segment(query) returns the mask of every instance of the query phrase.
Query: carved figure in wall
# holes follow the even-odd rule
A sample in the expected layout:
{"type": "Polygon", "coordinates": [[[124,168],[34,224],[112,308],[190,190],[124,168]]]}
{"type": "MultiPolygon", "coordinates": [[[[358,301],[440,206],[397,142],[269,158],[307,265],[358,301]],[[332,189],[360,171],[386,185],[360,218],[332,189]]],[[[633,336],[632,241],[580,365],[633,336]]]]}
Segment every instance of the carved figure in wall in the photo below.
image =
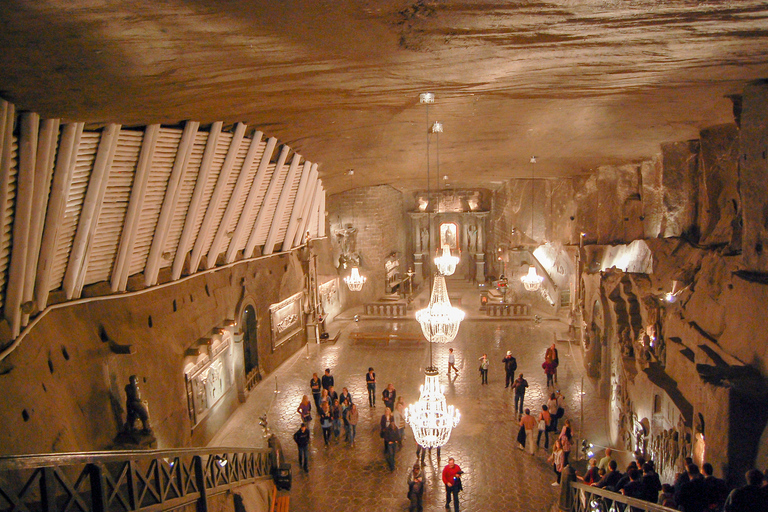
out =
{"type": "Polygon", "coordinates": [[[634,349],[630,333],[630,330],[628,326],[624,326],[621,330],[619,334],[619,342],[621,349],[622,356],[626,358],[634,358],[634,349]]]}
{"type": "Polygon", "coordinates": [[[477,244],[478,242],[478,229],[476,225],[470,224],[467,228],[467,234],[468,248],[470,253],[478,253],[478,248],[477,244]]]}
{"type": "Polygon", "coordinates": [[[421,252],[425,252],[429,251],[429,231],[428,227],[421,227],[420,234],[421,252]]]}
{"type": "Polygon", "coordinates": [[[124,426],[124,432],[131,433],[136,431],[135,423],[137,419],[142,421],[142,433],[147,433],[151,432],[148,409],[144,402],[142,401],[138,384],[138,380],[136,375],[129,376],[129,383],[125,386],[126,398],[126,407],[127,415],[126,422],[124,426]]]}

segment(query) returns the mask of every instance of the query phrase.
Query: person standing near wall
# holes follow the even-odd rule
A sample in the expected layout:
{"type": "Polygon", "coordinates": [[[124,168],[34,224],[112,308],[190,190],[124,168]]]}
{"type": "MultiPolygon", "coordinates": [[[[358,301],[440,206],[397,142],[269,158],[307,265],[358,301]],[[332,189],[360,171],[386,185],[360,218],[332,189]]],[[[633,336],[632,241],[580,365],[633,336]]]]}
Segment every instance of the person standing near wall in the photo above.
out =
{"type": "Polygon", "coordinates": [[[366,384],[368,393],[369,403],[369,407],[375,407],[375,403],[376,383],[376,376],[373,367],[369,367],[366,376],[366,384]]]}
{"type": "Polygon", "coordinates": [[[481,374],[481,385],[488,384],[488,375],[489,361],[486,353],[482,355],[479,359],[480,365],[479,369],[481,374]]]}
{"type": "Polygon", "coordinates": [[[448,363],[448,371],[447,373],[450,377],[450,373],[452,369],[455,371],[456,375],[459,373],[455,365],[455,356],[453,352],[453,348],[449,348],[448,363]]]}

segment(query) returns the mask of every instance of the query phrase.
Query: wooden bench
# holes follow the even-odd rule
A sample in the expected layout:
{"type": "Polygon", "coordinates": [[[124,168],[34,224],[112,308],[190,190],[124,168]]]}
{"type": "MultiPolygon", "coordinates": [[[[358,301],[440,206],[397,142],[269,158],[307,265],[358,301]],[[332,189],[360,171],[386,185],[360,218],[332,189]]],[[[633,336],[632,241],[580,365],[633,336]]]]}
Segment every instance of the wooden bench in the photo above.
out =
{"type": "Polygon", "coordinates": [[[392,342],[405,342],[408,344],[418,344],[424,340],[422,335],[410,333],[394,333],[372,332],[350,332],[350,338],[354,343],[367,342],[380,342],[384,345],[388,345],[392,342]]]}
{"type": "Polygon", "coordinates": [[[270,512],[289,512],[290,495],[278,496],[277,493],[277,487],[273,485],[272,502],[270,509],[270,512]]]}

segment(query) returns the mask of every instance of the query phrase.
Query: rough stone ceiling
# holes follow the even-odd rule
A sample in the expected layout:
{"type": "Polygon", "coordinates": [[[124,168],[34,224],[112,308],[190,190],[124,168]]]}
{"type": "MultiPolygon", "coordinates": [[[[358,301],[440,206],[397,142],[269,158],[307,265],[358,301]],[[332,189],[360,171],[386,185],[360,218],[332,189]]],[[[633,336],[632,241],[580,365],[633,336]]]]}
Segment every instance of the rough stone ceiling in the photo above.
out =
{"type": "MultiPolygon", "coordinates": [[[[445,126],[439,140],[440,172],[452,187],[495,187],[506,178],[531,175],[530,156],[537,155],[536,176],[557,176],[586,173],[598,166],[636,161],[654,156],[661,142],[695,138],[702,127],[734,121],[728,95],[740,93],[746,81],[768,77],[768,3],[759,1],[570,0],[550,1],[436,0],[432,1],[366,0],[121,0],[5,1],[0,16],[0,94],[20,108],[97,125],[112,121],[126,125],[173,124],[185,120],[243,122],[279,138],[307,158],[320,163],[320,174],[329,193],[361,186],[387,183],[404,190],[426,187],[426,111],[418,101],[419,92],[433,91],[437,98],[428,115],[445,126]]],[[[437,140],[431,139],[432,171],[437,140]]]]}

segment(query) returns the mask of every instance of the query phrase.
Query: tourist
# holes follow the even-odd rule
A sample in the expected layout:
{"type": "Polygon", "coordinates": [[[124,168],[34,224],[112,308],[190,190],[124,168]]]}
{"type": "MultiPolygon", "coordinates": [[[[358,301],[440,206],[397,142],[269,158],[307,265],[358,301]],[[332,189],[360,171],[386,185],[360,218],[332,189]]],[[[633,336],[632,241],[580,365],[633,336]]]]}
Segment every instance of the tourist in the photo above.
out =
{"type": "Polygon", "coordinates": [[[389,383],[385,389],[382,394],[383,401],[386,407],[390,409],[391,413],[395,409],[394,406],[396,399],[396,391],[392,383],[389,383]]]}
{"type": "Polygon", "coordinates": [[[528,453],[533,454],[535,453],[533,438],[533,432],[536,427],[536,420],[530,413],[530,409],[526,408],[524,414],[520,420],[519,425],[525,429],[526,440],[525,441],[525,449],[528,453]]]}
{"type": "Polygon", "coordinates": [[[480,366],[479,368],[481,376],[481,385],[488,383],[487,376],[488,378],[488,373],[489,361],[486,354],[482,354],[484,355],[479,358],[480,362],[480,366]]]}
{"type": "Polygon", "coordinates": [[[516,371],[517,367],[516,359],[511,355],[511,351],[507,351],[506,355],[502,361],[505,366],[505,388],[508,388],[514,381],[514,372],[516,371]]]}
{"type": "Polygon", "coordinates": [[[369,407],[375,407],[376,380],[376,378],[373,367],[369,367],[366,376],[366,383],[368,394],[369,403],[369,407]]]}
{"type": "Polygon", "coordinates": [[[597,466],[597,459],[593,458],[588,461],[588,469],[584,476],[585,477],[578,476],[577,479],[587,485],[591,485],[598,482],[600,479],[599,474],[599,470],[597,466]]]}
{"type": "MultiPolygon", "coordinates": [[[[417,444],[416,457],[417,459],[421,458],[421,464],[423,467],[425,460],[425,456],[428,450],[431,460],[432,451],[432,447],[427,448],[423,448],[422,446],[417,444]]],[[[439,445],[436,449],[436,453],[438,462],[438,464],[441,456],[441,448],[439,445]]]]}
{"type": "MultiPolygon", "coordinates": [[[[673,509],[677,507],[676,503],[674,499],[674,487],[670,484],[662,484],[662,489],[659,495],[658,499],[657,504],[668,507],[673,509]]],[[[715,509],[719,511],[723,509],[715,509]]]]}
{"type": "Polygon", "coordinates": [[[316,410],[319,411],[321,407],[320,404],[321,394],[322,388],[321,381],[317,374],[318,373],[314,373],[310,382],[310,386],[314,401],[316,406],[316,410]]]}
{"type": "Polygon", "coordinates": [[[607,471],[608,470],[608,466],[611,460],[615,460],[612,457],[612,449],[609,447],[605,449],[605,455],[600,461],[598,465],[598,469],[603,469],[607,471]]]}
{"type": "Polygon", "coordinates": [[[326,400],[322,405],[319,415],[325,446],[328,447],[331,435],[332,422],[332,418],[330,409],[326,400]]]}
{"type": "Polygon", "coordinates": [[[420,465],[416,462],[413,466],[412,470],[409,474],[408,479],[408,498],[410,503],[409,512],[423,512],[423,504],[422,504],[424,488],[423,481],[423,477],[420,465]]]}
{"type": "Polygon", "coordinates": [[[558,431],[557,425],[558,421],[557,410],[558,412],[558,402],[557,397],[555,392],[552,392],[546,404],[551,418],[550,431],[557,433],[558,431]]]}
{"type": "Polygon", "coordinates": [[[570,420],[566,420],[559,438],[564,455],[564,465],[567,465],[569,462],[569,457],[572,447],[573,440],[572,437],[572,433],[570,424],[570,420]]]}
{"type": "MultiPolygon", "coordinates": [[[[389,428],[390,424],[394,423],[392,415],[392,411],[387,407],[385,411],[380,420],[380,437],[384,439],[386,429],[389,428]]],[[[386,452],[387,447],[387,443],[385,439],[384,444],[384,452],[386,452]]]]}
{"type": "Polygon", "coordinates": [[[460,468],[455,462],[454,458],[452,457],[448,459],[448,463],[444,468],[442,474],[442,480],[445,486],[446,494],[446,500],[445,509],[450,509],[451,500],[453,500],[455,512],[459,512],[459,502],[458,493],[462,490],[461,475],[463,473],[460,468]]]}
{"type": "MultiPolygon", "coordinates": [[[[642,469],[642,482],[645,489],[645,500],[653,503],[657,502],[659,494],[662,488],[662,485],[659,477],[655,470],[653,462],[650,461],[643,464],[642,469]]],[[[717,509],[721,510],[722,506],[717,509]]]]}
{"type": "Polygon", "coordinates": [[[545,373],[546,379],[546,388],[554,387],[554,381],[555,367],[553,362],[548,359],[544,359],[546,360],[542,363],[542,367],[545,373]]]}
{"type": "Polygon", "coordinates": [[[726,482],[722,479],[713,476],[713,466],[708,462],[701,465],[704,473],[704,480],[707,499],[707,505],[709,510],[715,510],[720,511],[724,508],[725,501],[728,495],[728,488],[726,482]]]}
{"type": "Polygon", "coordinates": [[[347,411],[347,421],[349,428],[349,435],[348,440],[350,445],[353,446],[355,445],[356,430],[356,426],[358,422],[359,417],[356,405],[352,404],[347,411]]]}
{"type": "Polygon", "coordinates": [[[549,437],[548,432],[550,428],[551,422],[551,416],[548,410],[548,405],[542,405],[542,410],[539,414],[537,421],[538,434],[536,443],[537,449],[540,445],[540,440],[543,434],[545,440],[544,449],[548,451],[549,445],[549,437]]]}
{"type": "Polygon", "coordinates": [[[302,423],[299,429],[294,434],[293,438],[297,445],[298,450],[299,466],[306,472],[308,472],[308,448],[310,437],[310,433],[307,427],[307,423],[302,423]]]}
{"type": "Polygon", "coordinates": [[[557,369],[559,365],[559,358],[558,351],[554,343],[545,351],[545,361],[550,361],[554,369],[553,376],[554,382],[557,382],[557,369]]]}
{"type": "MultiPolygon", "coordinates": [[[[689,477],[687,469],[676,475],[673,486],[674,486],[675,500],[677,502],[679,502],[679,496],[681,489],[682,485],[689,481],[689,477]]],[[[684,462],[684,469],[694,462],[691,457],[685,457],[684,462]]]]}
{"type": "Polygon", "coordinates": [[[766,494],[761,487],[763,480],[763,475],[758,469],[752,469],[745,474],[747,485],[738,488],[731,491],[726,500],[724,507],[724,512],[765,512],[768,508],[768,504],[766,501],[766,494]]]}
{"type": "Polygon", "coordinates": [[[333,385],[332,385],[328,387],[327,391],[329,406],[332,410],[332,408],[335,403],[339,398],[338,394],[335,390],[333,385]]]}
{"type": "MultiPolygon", "coordinates": [[[[685,512],[702,512],[706,510],[706,489],[703,476],[701,474],[697,465],[692,463],[688,467],[688,472],[689,481],[681,485],[679,496],[676,499],[678,507],[685,512]]],[[[757,512],[754,508],[750,512],[757,512]]]]}
{"type": "Polygon", "coordinates": [[[353,401],[351,395],[346,387],[343,387],[341,393],[338,398],[340,403],[343,404],[346,402],[349,403],[346,405],[351,405],[353,401]]]}
{"type": "Polygon", "coordinates": [[[618,466],[616,460],[611,460],[608,465],[608,470],[598,483],[592,485],[599,488],[603,488],[611,491],[615,491],[618,483],[621,479],[623,475],[617,470],[618,466]]]}
{"type": "Polygon", "coordinates": [[[553,450],[548,460],[553,466],[553,470],[556,475],[556,481],[552,483],[552,486],[556,486],[560,485],[560,480],[562,471],[564,466],[563,451],[559,439],[556,439],[553,445],[553,450]]]}
{"type": "Polygon", "coordinates": [[[631,461],[628,465],[625,473],[619,480],[615,486],[615,492],[620,492],[623,487],[629,483],[630,479],[629,472],[634,469],[638,469],[636,461],[631,461]]]}
{"type": "Polygon", "coordinates": [[[400,450],[402,447],[402,443],[405,438],[406,421],[405,420],[405,406],[402,400],[402,397],[399,397],[393,413],[393,420],[399,432],[399,441],[398,445],[400,450]]]}
{"type": "Polygon", "coordinates": [[[384,430],[385,451],[386,453],[385,458],[389,467],[390,471],[394,471],[395,467],[395,454],[399,438],[399,432],[394,422],[390,422],[388,427],[384,430]]]}
{"type": "Polygon", "coordinates": [[[453,353],[453,348],[449,348],[448,363],[448,370],[447,374],[450,376],[451,369],[455,370],[456,376],[459,373],[455,365],[455,356],[453,353]]]}
{"type": "Polygon", "coordinates": [[[308,424],[312,420],[311,411],[311,404],[307,395],[304,395],[300,404],[297,409],[298,414],[299,413],[302,423],[308,424]]]}
{"type": "Polygon", "coordinates": [[[331,373],[330,369],[327,368],[325,371],[323,376],[321,380],[322,386],[322,388],[327,390],[334,385],[334,379],[331,373]]]}
{"type": "Polygon", "coordinates": [[[325,404],[329,406],[330,409],[330,405],[328,397],[328,393],[326,389],[322,389],[321,391],[320,406],[318,410],[320,410],[321,409],[323,404],[325,404]]]}
{"type": "Polygon", "coordinates": [[[333,432],[334,439],[337,443],[340,434],[341,422],[341,408],[338,398],[333,403],[333,407],[331,408],[331,412],[333,432]]]}
{"type": "Polygon", "coordinates": [[[513,383],[514,395],[514,409],[516,413],[522,415],[523,410],[523,406],[525,391],[528,386],[528,382],[524,378],[522,372],[518,377],[513,383]]]}
{"type": "Polygon", "coordinates": [[[641,479],[641,473],[636,467],[628,471],[629,481],[621,490],[621,493],[626,496],[642,500],[646,495],[646,490],[641,479]]]}

